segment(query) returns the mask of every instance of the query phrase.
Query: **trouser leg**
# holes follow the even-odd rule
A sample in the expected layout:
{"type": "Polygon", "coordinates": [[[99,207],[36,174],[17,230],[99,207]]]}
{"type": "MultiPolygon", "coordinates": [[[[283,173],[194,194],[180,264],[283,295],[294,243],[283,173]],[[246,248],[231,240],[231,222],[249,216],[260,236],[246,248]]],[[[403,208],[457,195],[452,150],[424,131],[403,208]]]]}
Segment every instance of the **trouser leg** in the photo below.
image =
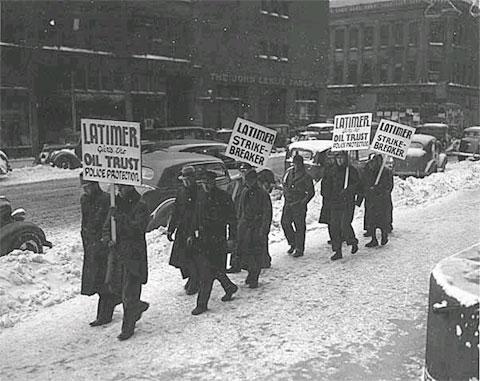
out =
{"type": "Polygon", "coordinates": [[[193,293],[197,291],[199,286],[199,279],[197,267],[194,261],[193,260],[188,263],[187,267],[188,267],[189,278],[187,290],[186,289],[187,293],[193,293]]]}
{"type": "Polygon", "coordinates": [[[329,231],[331,239],[332,245],[332,250],[336,252],[341,250],[342,242],[341,228],[342,210],[334,210],[332,209],[330,214],[329,231]]]}
{"type": "Polygon", "coordinates": [[[295,237],[296,247],[297,251],[303,253],[305,245],[306,227],[306,208],[299,206],[292,214],[295,227],[295,237]]]}
{"type": "Polygon", "coordinates": [[[286,205],[284,205],[281,218],[281,225],[288,243],[291,246],[295,246],[296,242],[295,241],[295,232],[292,225],[293,221],[292,211],[290,206],[286,205]]]}
{"type": "Polygon", "coordinates": [[[354,244],[358,244],[358,240],[355,235],[352,225],[354,215],[354,211],[355,205],[349,205],[344,211],[342,215],[342,238],[345,239],[347,244],[350,245],[354,244]]]}
{"type": "Polygon", "coordinates": [[[214,280],[214,276],[207,260],[203,253],[198,253],[195,257],[195,262],[198,274],[199,284],[199,290],[197,298],[197,307],[207,308],[208,303],[212,289],[214,280]]]}
{"type": "Polygon", "coordinates": [[[132,274],[125,268],[123,268],[122,287],[122,300],[124,312],[122,328],[122,332],[133,332],[135,327],[136,319],[140,309],[140,298],[142,285],[139,277],[132,274]]]}
{"type": "Polygon", "coordinates": [[[229,291],[231,288],[235,286],[235,285],[225,273],[224,271],[217,271],[215,275],[215,279],[217,279],[220,283],[225,292],[229,291]]]}

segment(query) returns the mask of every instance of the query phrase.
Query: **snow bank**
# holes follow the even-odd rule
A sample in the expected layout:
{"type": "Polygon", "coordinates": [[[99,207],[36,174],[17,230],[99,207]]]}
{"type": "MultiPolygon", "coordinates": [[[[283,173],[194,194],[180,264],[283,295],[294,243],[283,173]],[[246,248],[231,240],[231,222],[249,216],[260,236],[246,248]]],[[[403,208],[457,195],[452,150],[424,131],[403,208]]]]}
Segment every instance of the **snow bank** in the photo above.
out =
{"type": "Polygon", "coordinates": [[[81,168],[70,170],[62,169],[45,165],[37,165],[35,166],[27,166],[20,168],[15,168],[6,176],[0,178],[0,185],[5,185],[3,186],[38,182],[58,179],[73,178],[78,178],[81,168]]]}
{"type": "MultiPolygon", "coordinates": [[[[83,252],[78,229],[56,232],[46,231],[54,245],[53,249],[46,249],[46,254],[40,255],[19,251],[0,258],[0,329],[12,326],[35,311],[61,302],[78,294],[80,290],[81,271],[83,252]]],[[[402,180],[396,177],[393,195],[394,207],[410,207],[428,203],[461,189],[480,188],[480,162],[464,162],[447,165],[446,173],[438,173],[423,179],[412,179],[402,180]]],[[[159,229],[147,235],[150,269],[155,270],[161,263],[167,260],[171,245],[167,240],[164,229],[159,229]]],[[[285,239],[281,227],[280,220],[283,204],[282,194],[280,190],[274,190],[271,195],[273,207],[273,220],[269,243],[281,242],[285,239]]],[[[307,229],[310,231],[318,229],[326,229],[326,225],[317,223],[323,201],[320,192],[320,182],[316,186],[316,195],[309,205],[307,216],[307,229]]],[[[65,175],[78,176],[78,171],[68,171],[40,166],[40,171],[46,171],[54,176],[65,175]]],[[[356,219],[363,219],[363,207],[356,210],[356,219]]]]}
{"type": "Polygon", "coordinates": [[[459,301],[460,304],[466,307],[470,307],[480,302],[479,286],[480,276],[480,244],[477,244],[441,261],[434,269],[432,273],[437,282],[443,289],[447,295],[459,301]]]}

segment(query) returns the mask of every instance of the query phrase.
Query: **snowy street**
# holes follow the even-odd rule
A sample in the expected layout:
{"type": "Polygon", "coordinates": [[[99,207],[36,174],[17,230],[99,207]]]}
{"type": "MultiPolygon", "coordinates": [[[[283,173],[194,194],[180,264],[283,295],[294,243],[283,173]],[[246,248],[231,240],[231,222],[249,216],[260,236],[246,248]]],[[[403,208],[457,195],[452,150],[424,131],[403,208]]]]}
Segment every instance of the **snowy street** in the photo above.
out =
{"type": "Polygon", "coordinates": [[[478,163],[466,162],[453,165],[446,173],[421,180],[396,181],[394,193],[394,230],[386,247],[365,249],[366,238],[362,238],[363,208],[357,209],[354,227],[360,239],[360,251],[352,256],[346,248],[343,260],[332,262],[326,226],[317,223],[321,198],[318,194],[309,206],[306,254],[300,259],[286,255],[287,246],[279,225],[280,199],[274,200],[274,225],[270,236],[272,268],[261,272],[259,289],[251,290],[243,283],[246,272],[230,277],[241,288],[231,303],[220,302],[223,292],[219,284],[215,284],[207,313],[196,317],[190,314],[197,297],[185,295],[179,271],[168,265],[170,246],[163,232],[157,231],[148,235],[150,278],[142,297],[152,305],[138,324],[134,337],[126,342],[118,342],[116,336],[120,331],[122,312],[121,306],[116,308],[113,324],[93,329],[87,324],[94,318],[97,298],[78,296],[82,252],[78,231],[56,229],[52,239],[58,244],[42,258],[21,252],[0,259],[0,301],[6,301],[10,310],[0,310],[0,379],[5,380],[80,380],[91,379],[114,380],[137,379],[162,380],[297,380],[420,379],[424,359],[429,276],[434,266],[442,259],[479,241],[478,212],[480,206],[478,163]]]}

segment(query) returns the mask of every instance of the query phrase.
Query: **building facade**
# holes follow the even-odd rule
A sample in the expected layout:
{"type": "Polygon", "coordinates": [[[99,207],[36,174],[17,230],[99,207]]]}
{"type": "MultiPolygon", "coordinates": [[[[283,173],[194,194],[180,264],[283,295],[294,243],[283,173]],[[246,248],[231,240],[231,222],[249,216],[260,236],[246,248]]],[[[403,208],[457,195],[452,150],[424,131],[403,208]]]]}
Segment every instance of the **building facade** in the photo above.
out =
{"type": "Polygon", "coordinates": [[[12,156],[36,155],[44,143],[76,142],[81,118],[95,118],[138,121],[145,132],[167,126],[196,125],[212,128],[231,128],[236,117],[241,116],[263,124],[303,124],[317,119],[323,112],[328,66],[328,2],[294,1],[220,1],[163,0],[159,1],[86,2],[82,1],[1,1],[1,102],[0,147],[12,156]]]}
{"type": "Polygon", "coordinates": [[[443,122],[450,125],[453,134],[459,134],[463,128],[479,123],[479,35],[478,8],[471,6],[471,2],[450,0],[432,2],[421,0],[372,1],[350,0],[348,5],[332,2],[330,14],[330,59],[327,105],[329,115],[358,111],[373,112],[376,119],[385,118],[411,125],[429,122],[443,122]]]}

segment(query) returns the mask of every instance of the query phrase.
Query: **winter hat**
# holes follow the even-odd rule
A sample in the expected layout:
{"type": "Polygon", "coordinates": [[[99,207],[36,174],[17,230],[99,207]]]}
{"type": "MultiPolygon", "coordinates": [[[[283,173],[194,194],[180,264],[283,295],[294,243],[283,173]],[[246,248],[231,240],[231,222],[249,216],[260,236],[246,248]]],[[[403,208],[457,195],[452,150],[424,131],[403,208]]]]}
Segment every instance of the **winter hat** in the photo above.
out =
{"type": "Polygon", "coordinates": [[[271,184],[275,183],[275,178],[274,174],[271,170],[267,169],[264,169],[258,173],[258,180],[262,182],[270,183],[271,184]]]}
{"type": "Polygon", "coordinates": [[[246,179],[250,179],[255,180],[258,178],[258,175],[255,169],[252,168],[248,170],[245,176],[246,179]]]}

